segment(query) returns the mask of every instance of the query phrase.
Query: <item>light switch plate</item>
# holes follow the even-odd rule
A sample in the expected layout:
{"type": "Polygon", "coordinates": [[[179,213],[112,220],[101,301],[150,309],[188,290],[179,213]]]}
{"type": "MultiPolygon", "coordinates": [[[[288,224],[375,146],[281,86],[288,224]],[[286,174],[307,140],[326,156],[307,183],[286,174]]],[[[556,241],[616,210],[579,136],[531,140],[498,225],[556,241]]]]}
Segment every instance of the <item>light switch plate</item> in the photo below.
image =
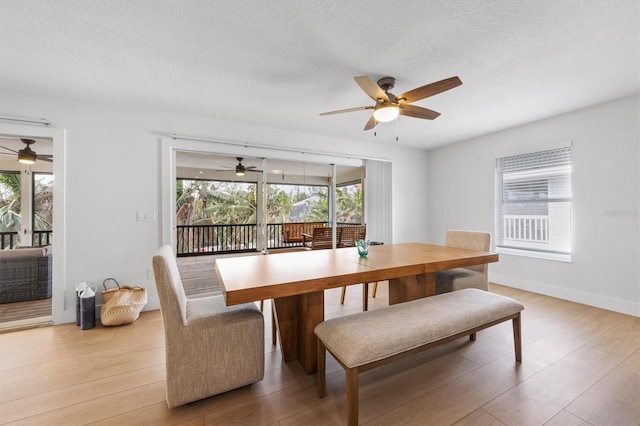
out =
{"type": "Polygon", "coordinates": [[[156,219],[156,214],[155,210],[153,211],[144,211],[138,210],[136,213],[136,220],[139,221],[155,221],[156,219]]]}

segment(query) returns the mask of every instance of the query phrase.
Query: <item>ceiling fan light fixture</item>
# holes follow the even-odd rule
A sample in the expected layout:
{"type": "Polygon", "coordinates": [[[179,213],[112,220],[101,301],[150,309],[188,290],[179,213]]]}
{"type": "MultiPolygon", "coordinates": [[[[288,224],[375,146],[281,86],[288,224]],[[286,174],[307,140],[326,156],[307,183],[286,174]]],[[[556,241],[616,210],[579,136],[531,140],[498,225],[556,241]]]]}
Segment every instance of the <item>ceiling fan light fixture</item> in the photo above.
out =
{"type": "Polygon", "coordinates": [[[238,176],[244,176],[245,174],[245,168],[242,164],[238,164],[235,169],[235,174],[238,176]]]}
{"type": "Polygon", "coordinates": [[[36,160],[36,154],[35,152],[31,150],[29,146],[27,146],[27,147],[18,151],[18,162],[25,164],[31,165],[35,164],[36,160]]]}
{"type": "Polygon", "coordinates": [[[397,104],[393,104],[389,103],[390,104],[384,104],[376,108],[373,114],[377,122],[388,122],[392,121],[398,117],[399,113],[399,108],[397,104]]]}

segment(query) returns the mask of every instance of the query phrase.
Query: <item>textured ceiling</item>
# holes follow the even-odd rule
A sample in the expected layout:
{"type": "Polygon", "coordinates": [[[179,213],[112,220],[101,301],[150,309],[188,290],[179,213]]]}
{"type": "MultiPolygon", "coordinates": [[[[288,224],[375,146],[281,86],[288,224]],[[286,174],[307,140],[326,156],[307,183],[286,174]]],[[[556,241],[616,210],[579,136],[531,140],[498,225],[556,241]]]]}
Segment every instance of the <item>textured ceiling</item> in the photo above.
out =
{"type": "Polygon", "coordinates": [[[639,6],[637,0],[497,0],[488,1],[455,0],[353,1],[323,0],[227,0],[1,0],[0,5],[0,89],[62,96],[167,106],[216,118],[336,137],[428,148],[491,132],[639,92],[639,6]],[[351,77],[364,74],[376,79],[388,75],[396,78],[395,94],[457,74],[463,82],[461,86],[415,104],[443,113],[434,121],[403,117],[396,123],[378,125],[377,135],[362,130],[369,117],[368,110],[320,118],[319,112],[373,104],[351,77]]]}

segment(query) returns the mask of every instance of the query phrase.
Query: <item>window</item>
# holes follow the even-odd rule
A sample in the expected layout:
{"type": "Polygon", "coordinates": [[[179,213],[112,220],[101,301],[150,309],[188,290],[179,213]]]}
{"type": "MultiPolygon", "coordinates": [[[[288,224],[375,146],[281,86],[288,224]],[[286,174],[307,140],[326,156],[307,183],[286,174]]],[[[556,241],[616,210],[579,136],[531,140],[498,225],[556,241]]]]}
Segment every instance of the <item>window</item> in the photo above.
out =
{"type": "Polygon", "coordinates": [[[41,173],[33,172],[33,185],[32,214],[33,228],[32,245],[37,246],[48,245],[53,243],[53,176],[51,173],[41,173]]]}
{"type": "Polygon", "coordinates": [[[328,186],[318,185],[280,184],[269,184],[268,189],[267,212],[269,223],[308,222],[329,222],[328,191],[328,186]]]}
{"type": "Polygon", "coordinates": [[[496,159],[496,248],[499,253],[511,254],[571,262],[571,146],[509,157],[504,157],[496,159]]]}
{"type": "Polygon", "coordinates": [[[337,186],[336,191],[336,214],[338,223],[359,224],[363,222],[363,208],[362,185],[361,181],[344,183],[337,186]]]}
{"type": "Polygon", "coordinates": [[[21,176],[19,172],[4,171],[0,171],[0,249],[13,248],[19,244],[19,232],[21,228],[21,213],[20,209],[21,203],[21,176]]]}

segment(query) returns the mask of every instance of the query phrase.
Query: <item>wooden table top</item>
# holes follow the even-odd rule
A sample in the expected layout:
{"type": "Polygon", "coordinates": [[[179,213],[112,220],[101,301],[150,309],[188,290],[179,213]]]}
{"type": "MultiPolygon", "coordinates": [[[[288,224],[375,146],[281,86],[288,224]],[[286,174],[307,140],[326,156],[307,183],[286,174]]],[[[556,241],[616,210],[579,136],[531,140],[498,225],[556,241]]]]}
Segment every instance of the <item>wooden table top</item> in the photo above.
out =
{"type": "Polygon", "coordinates": [[[308,293],[342,286],[367,282],[373,282],[461,267],[489,263],[498,261],[498,255],[494,253],[475,251],[421,243],[404,243],[384,245],[370,246],[368,258],[360,258],[355,247],[326,250],[304,251],[265,255],[235,257],[216,259],[216,270],[227,305],[232,305],[260,300],[308,293]]]}

